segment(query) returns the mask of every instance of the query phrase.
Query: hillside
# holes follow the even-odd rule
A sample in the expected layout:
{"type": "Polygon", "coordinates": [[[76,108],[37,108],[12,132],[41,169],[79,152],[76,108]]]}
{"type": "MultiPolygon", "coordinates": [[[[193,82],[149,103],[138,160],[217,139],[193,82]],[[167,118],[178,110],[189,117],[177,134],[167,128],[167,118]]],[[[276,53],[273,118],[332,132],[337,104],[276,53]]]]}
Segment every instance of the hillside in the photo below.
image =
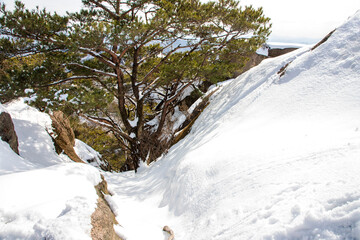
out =
{"type": "Polygon", "coordinates": [[[360,30],[360,11],[337,30],[327,41],[315,49],[303,48],[278,58],[266,60],[258,66],[223,86],[197,121],[188,136],[171,149],[167,155],[148,168],[144,167],[136,174],[107,175],[117,204],[118,220],[124,228],[122,233],[130,239],[162,239],[161,227],[165,225],[172,227],[177,239],[344,239],[360,237],[360,189],[359,163],[360,149],[360,77],[360,30]]]}
{"type": "Polygon", "coordinates": [[[141,166],[137,172],[115,173],[104,172],[87,164],[72,163],[65,155],[57,155],[47,131],[51,131],[49,116],[23,104],[21,100],[0,107],[0,112],[6,111],[11,114],[19,139],[20,156],[15,154],[5,142],[0,141],[0,239],[90,239],[91,215],[95,209],[97,196],[93,187],[101,181],[100,172],[105,176],[112,196],[105,197],[116,214],[120,226],[116,226],[117,233],[124,239],[132,240],[147,239],[167,239],[168,235],[161,230],[166,224],[173,229],[177,240],[195,239],[199,240],[258,239],[356,239],[360,238],[360,146],[360,10],[333,33],[327,41],[314,49],[306,47],[276,58],[264,60],[261,64],[232,80],[223,83],[212,97],[210,104],[196,121],[188,135],[174,146],[167,153],[150,166],[141,166]]]}

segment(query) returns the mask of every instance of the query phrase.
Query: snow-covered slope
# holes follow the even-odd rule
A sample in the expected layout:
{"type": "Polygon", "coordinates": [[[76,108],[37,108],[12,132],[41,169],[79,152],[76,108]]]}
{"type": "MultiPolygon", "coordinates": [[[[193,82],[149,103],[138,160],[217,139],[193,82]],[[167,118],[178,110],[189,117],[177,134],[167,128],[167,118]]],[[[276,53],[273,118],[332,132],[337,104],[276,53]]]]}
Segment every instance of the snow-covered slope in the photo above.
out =
{"type": "Polygon", "coordinates": [[[338,28],[328,40],[313,51],[306,47],[277,58],[267,60],[226,85],[218,93],[194,125],[189,135],[170,150],[168,154],[150,167],[142,167],[138,174],[108,174],[107,179],[114,194],[113,207],[117,209],[119,223],[123,226],[122,233],[129,239],[166,239],[166,234],[161,232],[163,225],[168,225],[174,230],[176,239],[213,239],[360,239],[360,233],[360,39],[360,11],[342,26],[338,28]],[[288,64],[283,75],[277,73],[288,64]]]}
{"type": "MultiPolygon", "coordinates": [[[[5,142],[0,140],[0,239],[8,240],[19,239],[72,239],[76,240],[83,239],[90,239],[91,223],[91,215],[95,210],[98,197],[94,188],[101,180],[99,170],[89,165],[74,163],[64,155],[57,155],[48,132],[51,131],[51,120],[48,115],[24,104],[23,100],[20,99],[4,106],[0,104],[0,111],[7,111],[12,117],[19,142],[20,156],[13,152],[9,145],[5,142]]],[[[85,156],[85,151],[78,150],[85,156]]]]}

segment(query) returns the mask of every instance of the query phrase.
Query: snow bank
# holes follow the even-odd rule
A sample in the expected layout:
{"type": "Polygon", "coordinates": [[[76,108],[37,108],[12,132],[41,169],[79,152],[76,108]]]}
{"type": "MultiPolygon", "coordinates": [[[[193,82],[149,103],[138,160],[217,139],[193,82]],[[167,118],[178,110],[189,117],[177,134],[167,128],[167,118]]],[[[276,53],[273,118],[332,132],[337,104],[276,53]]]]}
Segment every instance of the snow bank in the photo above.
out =
{"type": "Polygon", "coordinates": [[[25,160],[14,152],[10,147],[8,143],[5,142],[0,140],[0,175],[16,172],[29,170],[30,169],[35,169],[36,167],[34,164],[25,160]]]}
{"type": "Polygon", "coordinates": [[[42,169],[0,176],[0,187],[2,194],[0,201],[0,239],[86,239],[90,239],[91,223],[91,215],[94,211],[96,207],[97,197],[94,185],[98,184],[101,180],[99,173],[96,169],[84,164],[70,163],[68,164],[62,164],[42,169]]]}
{"type": "Polygon", "coordinates": [[[274,59],[267,60],[222,87],[193,126],[189,135],[172,148],[166,156],[138,174],[129,173],[106,175],[111,189],[115,194],[113,198],[121,215],[117,219],[123,227],[122,232],[129,239],[166,239],[161,230],[164,225],[168,225],[174,230],[176,239],[360,239],[360,176],[358,172],[360,165],[360,67],[360,11],[342,26],[323,44],[311,52],[309,46],[274,59]],[[287,64],[283,75],[278,73],[287,64]]]}
{"type": "MultiPolygon", "coordinates": [[[[23,99],[19,99],[11,102],[4,105],[7,112],[11,115],[18,138],[20,156],[24,158],[27,165],[32,166],[29,169],[51,166],[55,164],[67,162],[72,162],[66,155],[58,155],[55,151],[54,145],[49,133],[52,132],[51,120],[49,115],[25,104],[23,99]]],[[[0,162],[12,163],[5,158],[1,158],[0,162]]],[[[0,168],[0,175],[9,169],[5,168],[0,168]]],[[[15,171],[15,169],[11,167],[11,171],[15,171]]]]}
{"type": "Polygon", "coordinates": [[[99,168],[106,165],[101,159],[101,155],[96,151],[88,145],[80,140],[76,139],[75,140],[75,144],[74,149],[79,158],[93,166],[99,168]]]}
{"type": "MultiPolygon", "coordinates": [[[[59,239],[90,239],[91,223],[91,215],[95,210],[98,197],[94,188],[101,180],[99,170],[89,165],[72,162],[67,156],[56,154],[52,140],[48,133],[51,131],[51,120],[49,116],[25,104],[24,100],[20,99],[0,107],[0,111],[7,111],[12,117],[19,142],[20,156],[13,152],[7,143],[0,140],[0,239],[59,239]]],[[[84,144],[81,146],[87,150],[80,151],[88,155],[80,157],[98,156],[94,150],[84,144]]]]}

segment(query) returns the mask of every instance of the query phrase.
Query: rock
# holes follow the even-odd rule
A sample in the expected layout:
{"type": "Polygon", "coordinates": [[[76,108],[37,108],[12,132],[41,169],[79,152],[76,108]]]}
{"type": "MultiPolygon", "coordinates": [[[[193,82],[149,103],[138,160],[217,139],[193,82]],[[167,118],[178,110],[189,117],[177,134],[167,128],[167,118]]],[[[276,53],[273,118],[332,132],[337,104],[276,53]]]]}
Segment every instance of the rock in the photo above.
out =
{"type": "Polygon", "coordinates": [[[270,48],[268,51],[268,56],[271,57],[275,57],[280,56],[287,53],[291,52],[298,49],[299,48],[273,48],[275,49],[270,48]]]}
{"type": "Polygon", "coordinates": [[[105,181],[103,176],[101,176],[103,180],[95,187],[97,193],[99,197],[97,203],[97,207],[95,211],[91,217],[91,222],[92,226],[91,235],[92,240],[122,240],[115,232],[114,228],[114,224],[118,224],[115,218],[115,214],[112,211],[103,194],[109,194],[107,187],[107,182],[105,181]]]}
{"type": "Polygon", "coordinates": [[[8,143],[13,151],[19,155],[18,144],[18,139],[15,130],[13,122],[11,117],[10,114],[9,114],[5,112],[1,112],[0,115],[0,136],[2,140],[8,143]]]}
{"type": "Polygon", "coordinates": [[[260,55],[260,54],[255,53],[250,56],[248,61],[245,65],[245,66],[240,69],[235,71],[234,76],[235,77],[236,77],[245,72],[261,63],[263,60],[267,58],[267,56],[260,55]]]}
{"type": "Polygon", "coordinates": [[[329,33],[312,48],[311,49],[312,51],[321,45],[328,40],[331,36],[336,30],[335,28],[334,30],[329,33]]]}
{"type": "Polygon", "coordinates": [[[175,236],[173,231],[170,227],[166,226],[164,226],[163,229],[163,231],[167,232],[169,235],[168,239],[166,240],[173,240],[175,236]]]}
{"type": "Polygon", "coordinates": [[[52,121],[52,125],[55,133],[56,134],[51,136],[53,139],[57,153],[64,151],[65,154],[71,159],[76,162],[83,162],[76,153],[74,149],[75,141],[75,135],[71,127],[70,122],[65,116],[63,112],[59,111],[57,111],[50,115],[52,121]]]}

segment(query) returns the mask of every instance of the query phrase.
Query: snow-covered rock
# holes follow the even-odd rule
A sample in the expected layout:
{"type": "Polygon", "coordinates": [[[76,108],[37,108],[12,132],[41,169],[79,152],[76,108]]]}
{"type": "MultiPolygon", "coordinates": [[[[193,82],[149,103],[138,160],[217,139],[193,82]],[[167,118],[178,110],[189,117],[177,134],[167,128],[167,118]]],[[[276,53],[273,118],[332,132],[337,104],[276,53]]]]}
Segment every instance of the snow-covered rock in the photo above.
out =
{"type": "Polygon", "coordinates": [[[328,40],[313,51],[306,47],[276,58],[265,60],[260,64],[226,85],[216,95],[209,106],[197,120],[188,136],[178,143],[161,159],[148,168],[140,168],[138,173],[106,174],[113,196],[113,206],[119,214],[117,218],[122,227],[119,231],[129,239],[165,239],[161,228],[167,224],[174,230],[176,239],[318,239],[356,239],[360,238],[360,130],[360,11],[342,26],[338,28],[328,40]]]}
{"type": "Polygon", "coordinates": [[[85,162],[91,165],[100,169],[106,169],[107,164],[103,161],[100,154],[88,145],[80,140],[76,139],[75,140],[75,144],[74,149],[77,155],[85,162]]]}
{"type": "Polygon", "coordinates": [[[94,186],[101,182],[100,173],[98,169],[86,164],[72,162],[68,157],[62,154],[57,155],[49,133],[52,132],[50,116],[25,104],[24,100],[20,99],[0,107],[0,111],[7,112],[12,116],[19,139],[20,156],[14,152],[6,142],[0,140],[0,239],[8,240],[17,239],[75,239],[91,239],[91,216],[95,210],[98,198],[94,186]]]}

